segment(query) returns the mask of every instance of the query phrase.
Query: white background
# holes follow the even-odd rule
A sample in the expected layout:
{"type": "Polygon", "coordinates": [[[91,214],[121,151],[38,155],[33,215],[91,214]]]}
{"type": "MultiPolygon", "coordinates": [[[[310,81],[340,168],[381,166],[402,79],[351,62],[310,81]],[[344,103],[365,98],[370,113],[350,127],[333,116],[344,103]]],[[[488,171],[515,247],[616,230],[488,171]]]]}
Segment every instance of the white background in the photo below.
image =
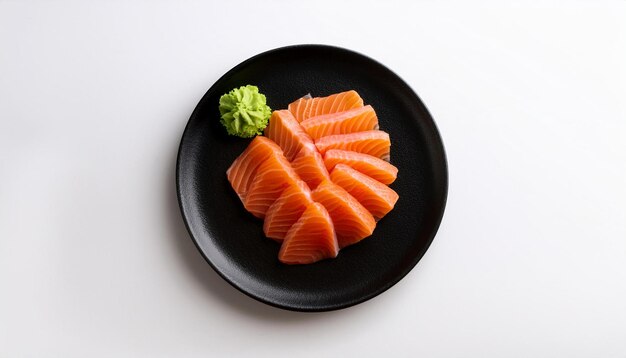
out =
{"type": "Polygon", "coordinates": [[[462,3],[333,1],[286,2],[218,1],[80,3],[67,1],[0,1],[0,357],[98,357],[319,356],[520,357],[626,357],[626,2],[591,1],[466,4],[462,3]],[[299,43],[326,43],[350,48],[379,60],[401,75],[423,99],[439,126],[447,150],[451,185],[445,218],[433,244],[416,268],[395,287],[373,300],[345,310],[319,314],[294,313],[269,307],[244,296],[218,277],[196,251],[182,223],[174,190],[175,155],[185,123],[199,99],[218,77],[244,59],[270,48],[299,43]]]}

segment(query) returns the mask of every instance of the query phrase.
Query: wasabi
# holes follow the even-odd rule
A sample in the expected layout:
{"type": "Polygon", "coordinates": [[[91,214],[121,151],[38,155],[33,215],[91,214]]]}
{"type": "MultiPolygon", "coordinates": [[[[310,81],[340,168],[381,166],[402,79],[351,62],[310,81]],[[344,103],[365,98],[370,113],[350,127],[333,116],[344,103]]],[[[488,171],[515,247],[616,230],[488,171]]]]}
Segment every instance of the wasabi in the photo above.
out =
{"type": "Polygon", "coordinates": [[[245,138],[253,137],[262,133],[263,129],[267,126],[271,113],[270,107],[266,105],[266,96],[260,93],[258,87],[250,85],[246,85],[232,90],[229,93],[222,95],[219,101],[219,109],[221,116],[221,122],[229,134],[245,138]]]}

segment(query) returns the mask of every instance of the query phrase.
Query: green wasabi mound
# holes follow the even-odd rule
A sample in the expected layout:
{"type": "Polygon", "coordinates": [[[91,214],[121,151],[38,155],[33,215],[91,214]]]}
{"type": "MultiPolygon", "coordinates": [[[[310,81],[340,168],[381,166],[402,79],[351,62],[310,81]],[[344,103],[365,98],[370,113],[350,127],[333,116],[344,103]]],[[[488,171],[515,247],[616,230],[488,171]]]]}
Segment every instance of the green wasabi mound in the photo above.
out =
{"type": "Polygon", "coordinates": [[[262,133],[263,129],[267,126],[271,113],[270,107],[266,105],[266,96],[260,93],[258,87],[250,85],[246,85],[232,90],[229,93],[222,95],[219,101],[219,109],[221,116],[221,123],[227,129],[228,134],[245,138],[253,137],[262,133]]]}

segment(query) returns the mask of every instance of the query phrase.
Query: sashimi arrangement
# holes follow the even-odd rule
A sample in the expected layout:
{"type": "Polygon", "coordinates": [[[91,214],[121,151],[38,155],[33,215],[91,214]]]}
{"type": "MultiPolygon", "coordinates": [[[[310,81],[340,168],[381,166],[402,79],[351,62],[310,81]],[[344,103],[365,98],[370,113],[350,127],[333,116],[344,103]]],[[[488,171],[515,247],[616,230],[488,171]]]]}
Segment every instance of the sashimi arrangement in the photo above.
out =
{"type": "Polygon", "coordinates": [[[396,179],[398,170],[390,162],[390,139],[388,133],[379,129],[378,118],[373,107],[365,104],[359,94],[353,90],[322,97],[306,96],[296,100],[285,109],[271,111],[265,103],[265,97],[253,86],[245,86],[230,92],[225,100],[220,99],[222,122],[230,134],[241,133],[243,137],[255,136],[248,146],[226,171],[227,178],[246,209],[254,216],[264,220],[263,230],[266,237],[281,243],[277,258],[284,264],[307,264],[338,256],[339,250],[371,236],[379,220],[391,211],[399,198],[396,192],[388,186],[396,179]],[[263,136],[256,135],[263,129],[263,136]]]}

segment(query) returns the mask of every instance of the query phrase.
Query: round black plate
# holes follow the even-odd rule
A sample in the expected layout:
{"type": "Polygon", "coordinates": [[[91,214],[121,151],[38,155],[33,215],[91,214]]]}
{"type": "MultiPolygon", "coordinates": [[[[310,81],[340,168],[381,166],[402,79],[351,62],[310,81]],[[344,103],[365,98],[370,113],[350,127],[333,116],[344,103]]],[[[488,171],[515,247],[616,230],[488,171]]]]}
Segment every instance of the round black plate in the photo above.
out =
{"type": "Polygon", "coordinates": [[[383,65],[363,55],[341,48],[319,45],[299,45],[274,49],[250,58],[229,71],[212,86],[197,105],[184,132],[178,154],[177,171],[177,189],[181,210],[188,229],[196,245],[209,263],[224,279],[246,294],[265,303],[286,309],[302,311],[324,311],[344,308],[367,300],[385,291],[406,275],[425,253],[436,233],[443,215],[447,194],[448,177],[446,159],[442,142],[432,118],[418,97],[404,81],[383,65]],[[314,96],[323,96],[351,89],[356,90],[366,102],[374,107],[378,115],[381,129],[389,132],[391,140],[391,162],[399,168],[398,179],[390,186],[401,196],[394,209],[379,222],[372,236],[341,251],[337,258],[303,266],[282,265],[277,258],[279,244],[263,236],[262,222],[247,212],[227,181],[225,173],[232,162],[246,147],[250,140],[229,136],[219,122],[218,100],[221,95],[232,89],[247,84],[257,85],[267,98],[268,104],[272,109],[283,109],[292,101],[308,93],[314,96]]]}

